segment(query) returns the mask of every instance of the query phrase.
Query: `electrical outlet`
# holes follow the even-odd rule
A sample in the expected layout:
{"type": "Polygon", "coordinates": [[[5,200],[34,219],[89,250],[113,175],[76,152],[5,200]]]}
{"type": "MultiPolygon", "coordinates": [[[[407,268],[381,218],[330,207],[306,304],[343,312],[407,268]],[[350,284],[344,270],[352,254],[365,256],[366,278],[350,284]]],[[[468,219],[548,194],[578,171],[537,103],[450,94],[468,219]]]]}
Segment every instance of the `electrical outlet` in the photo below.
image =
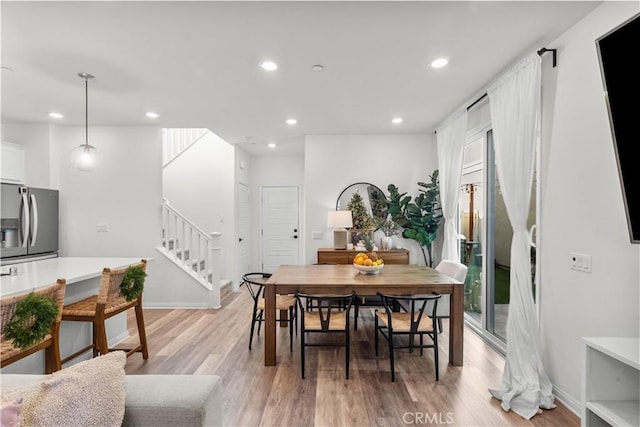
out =
{"type": "Polygon", "coordinates": [[[323,237],[323,232],[321,231],[312,231],[312,239],[317,240],[321,240],[323,237]]]}
{"type": "Polygon", "coordinates": [[[570,263],[571,269],[588,273],[591,273],[591,256],[587,254],[571,253],[570,256],[570,263]]]}
{"type": "Polygon", "coordinates": [[[108,232],[109,230],[109,228],[108,223],[100,223],[96,224],[96,231],[99,232],[108,232]]]}

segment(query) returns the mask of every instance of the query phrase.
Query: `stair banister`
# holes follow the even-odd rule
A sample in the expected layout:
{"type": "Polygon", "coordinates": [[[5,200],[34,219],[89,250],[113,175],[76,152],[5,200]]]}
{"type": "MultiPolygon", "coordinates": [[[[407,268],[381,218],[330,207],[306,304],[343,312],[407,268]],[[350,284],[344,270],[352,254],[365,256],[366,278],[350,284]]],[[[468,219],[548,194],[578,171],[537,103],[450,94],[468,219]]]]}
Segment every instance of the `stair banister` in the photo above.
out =
{"type": "Polygon", "coordinates": [[[213,308],[220,308],[221,258],[221,232],[206,232],[188,219],[173,207],[167,199],[162,199],[163,249],[169,258],[209,290],[209,306],[213,308]]]}
{"type": "MultiPolygon", "coordinates": [[[[221,251],[220,242],[222,233],[218,232],[212,232],[210,235],[210,239],[208,244],[209,250],[209,257],[212,273],[212,284],[219,284],[221,279],[220,274],[220,269],[221,251]]],[[[221,308],[220,299],[220,286],[214,287],[214,288],[210,294],[210,307],[215,308],[221,308]]]]}

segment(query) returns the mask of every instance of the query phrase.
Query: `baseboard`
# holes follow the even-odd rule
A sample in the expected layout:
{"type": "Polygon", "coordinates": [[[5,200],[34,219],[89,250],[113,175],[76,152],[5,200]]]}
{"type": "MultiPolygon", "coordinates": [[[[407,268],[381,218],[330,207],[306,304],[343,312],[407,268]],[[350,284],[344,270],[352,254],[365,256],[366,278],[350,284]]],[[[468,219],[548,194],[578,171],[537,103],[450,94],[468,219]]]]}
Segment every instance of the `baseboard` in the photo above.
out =
{"type": "Polygon", "coordinates": [[[570,410],[575,415],[580,419],[582,415],[582,403],[578,401],[556,386],[553,386],[553,393],[557,400],[570,410]]]}
{"type": "Polygon", "coordinates": [[[108,348],[112,348],[123,342],[129,338],[129,334],[126,330],[125,331],[113,337],[108,337],[108,348]]]}

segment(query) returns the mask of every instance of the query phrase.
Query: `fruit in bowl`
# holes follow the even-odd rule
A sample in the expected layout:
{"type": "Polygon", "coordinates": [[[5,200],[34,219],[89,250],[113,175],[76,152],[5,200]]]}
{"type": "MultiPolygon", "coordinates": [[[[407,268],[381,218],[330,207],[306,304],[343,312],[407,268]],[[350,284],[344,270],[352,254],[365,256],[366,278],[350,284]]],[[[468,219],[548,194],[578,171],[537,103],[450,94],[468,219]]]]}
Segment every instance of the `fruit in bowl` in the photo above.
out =
{"type": "Polygon", "coordinates": [[[353,259],[353,264],[363,266],[367,266],[367,267],[383,265],[384,261],[376,256],[375,258],[368,254],[363,252],[359,252],[353,259]]]}
{"type": "Polygon", "coordinates": [[[380,258],[374,259],[368,253],[360,252],[354,257],[353,262],[354,267],[359,270],[360,274],[376,274],[382,269],[384,265],[384,261],[380,258]]]}

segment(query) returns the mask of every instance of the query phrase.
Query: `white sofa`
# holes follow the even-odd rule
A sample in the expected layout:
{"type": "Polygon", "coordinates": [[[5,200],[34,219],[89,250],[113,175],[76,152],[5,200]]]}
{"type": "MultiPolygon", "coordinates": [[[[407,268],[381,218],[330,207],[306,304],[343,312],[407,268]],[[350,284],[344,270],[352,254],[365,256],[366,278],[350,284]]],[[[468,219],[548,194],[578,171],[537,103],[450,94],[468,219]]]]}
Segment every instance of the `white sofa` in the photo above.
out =
{"type": "MultiPolygon", "coordinates": [[[[221,390],[221,380],[218,376],[210,375],[125,375],[125,392],[126,396],[123,426],[175,427],[198,426],[221,426],[223,422],[223,404],[221,390]]],[[[22,387],[34,385],[46,377],[41,375],[2,374],[0,378],[0,382],[3,392],[22,387]]]]}

